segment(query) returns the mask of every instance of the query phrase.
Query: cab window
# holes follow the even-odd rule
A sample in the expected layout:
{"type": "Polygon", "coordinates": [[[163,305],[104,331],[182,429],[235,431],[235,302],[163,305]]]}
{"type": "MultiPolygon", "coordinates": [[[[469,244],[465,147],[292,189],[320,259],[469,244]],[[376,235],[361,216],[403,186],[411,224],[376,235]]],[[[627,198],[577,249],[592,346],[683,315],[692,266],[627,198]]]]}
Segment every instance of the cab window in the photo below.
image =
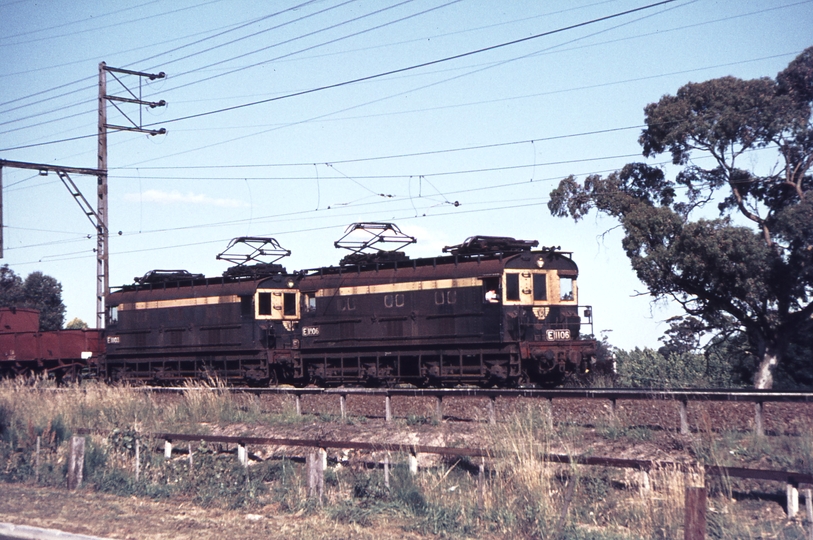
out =
{"type": "Polygon", "coordinates": [[[301,313],[298,304],[300,300],[298,291],[291,291],[268,289],[257,291],[255,298],[256,319],[286,320],[297,319],[301,313]]]}
{"type": "Polygon", "coordinates": [[[283,312],[284,316],[296,316],[296,293],[283,293],[283,312]]]}
{"type": "Polygon", "coordinates": [[[520,298],[519,274],[506,274],[506,286],[505,297],[507,301],[518,301],[520,298]]]}
{"type": "Polygon", "coordinates": [[[574,301],[574,278],[570,277],[560,277],[560,301],[574,301]]]}
{"type": "Polygon", "coordinates": [[[272,314],[271,301],[271,293],[265,292],[267,293],[258,293],[258,314],[261,315],[269,316],[272,314]]]}
{"type": "Polygon", "coordinates": [[[534,301],[543,301],[547,300],[547,282],[545,273],[538,274],[533,274],[533,297],[534,301]]]}
{"type": "Polygon", "coordinates": [[[108,311],[108,324],[117,324],[118,320],[118,306],[109,306],[108,311]]]}

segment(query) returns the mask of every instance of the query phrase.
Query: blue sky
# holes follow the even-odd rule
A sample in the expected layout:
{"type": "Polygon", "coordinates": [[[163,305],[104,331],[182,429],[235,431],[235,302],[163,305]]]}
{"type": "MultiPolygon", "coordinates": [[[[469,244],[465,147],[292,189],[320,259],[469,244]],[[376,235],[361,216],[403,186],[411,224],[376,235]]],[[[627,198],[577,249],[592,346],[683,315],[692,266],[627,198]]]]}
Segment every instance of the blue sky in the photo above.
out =
{"type": "MultiPolygon", "coordinates": [[[[620,347],[655,346],[676,308],[664,302],[654,304],[628,265],[615,221],[593,215],[578,223],[550,217],[546,205],[550,191],[563,176],[608,172],[642,158],[638,141],[645,106],[686,83],[728,75],[744,78],[773,77],[813,41],[813,1],[676,1],[603,21],[590,22],[650,4],[644,1],[504,2],[465,0],[178,1],[0,0],[0,159],[94,168],[96,161],[98,63],[145,72],[166,72],[167,79],[150,82],[120,75],[121,82],[145,100],[166,100],[169,106],[151,110],[120,103],[121,111],[144,126],[169,130],[163,137],[121,132],[109,134],[110,284],[127,284],[150,269],[182,269],[218,276],[228,265],[214,259],[234,236],[272,236],[293,253],[284,263],[289,270],[336,264],[343,254],[332,247],[350,222],[393,221],[419,241],[405,250],[413,257],[439,254],[442,248],[476,234],[512,236],[571,251],[580,267],[580,303],[593,305],[597,333],[608,329],[610,342],[620,347]],[[360,82],[344,83],[533,37],[524,41],[360,82]]],[[[36,269],[60,279],[68,317],[95,321],[95,238],[91,224],[55,174],[3,168],[4,262],[23,277],[36,269]]],[[[95,177],[72,176],[86,198],[95,201],[95,177]]],[[[108,75],[108,94],[126,95],[120,83],[108,75]]],[[[752,155],[753,166],[772,166],[769,153],[752,155]]],[[[127,123],[120,112],[108,105],[109,123],[127,123]]]]}

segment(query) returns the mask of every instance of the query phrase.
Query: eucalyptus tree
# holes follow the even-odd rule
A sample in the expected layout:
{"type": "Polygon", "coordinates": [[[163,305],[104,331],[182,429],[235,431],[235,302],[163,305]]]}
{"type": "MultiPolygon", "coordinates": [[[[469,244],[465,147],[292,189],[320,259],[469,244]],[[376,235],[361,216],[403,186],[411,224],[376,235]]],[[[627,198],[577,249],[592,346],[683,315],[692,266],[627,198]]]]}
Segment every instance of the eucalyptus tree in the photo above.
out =
{"type": "Polygon", "coordinates": [[[804,51],[774,78],[744,80],[729,76],[682,86],[677,92],[645,107],[645,127],[639,138],[646,159],[668,153],[678,172],[668,177],[664,169],[645,163],[631,163],[606,176],[589,176],[580,181],[569,175],[552,192],[548,205],[552,215],[578,220],[594,210],[617,219],[625,232],[622,244],[636,274],[655,298],[671,297],[681,304],[687,315],[701,319],[709,329],[729,331],[733,327],[746,338],[750,352],[760,359],[753,375],[756,388],[771,388],[774,368],[785,360],[792,336],[809,327],[813,311],[813,210],[811,168],[813,164],[813,126],[810,115],[813,104],[813,46],[804,51]]]}

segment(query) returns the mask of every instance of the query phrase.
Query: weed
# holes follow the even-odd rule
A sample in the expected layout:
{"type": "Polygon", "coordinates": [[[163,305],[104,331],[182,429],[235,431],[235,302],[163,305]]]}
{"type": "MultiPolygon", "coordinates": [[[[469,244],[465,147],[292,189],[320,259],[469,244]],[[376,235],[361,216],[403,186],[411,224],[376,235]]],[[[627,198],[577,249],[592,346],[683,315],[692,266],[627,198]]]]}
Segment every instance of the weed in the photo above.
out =
{"type": "Polygon", "coordinates": [[[429,419],[422,415],[408,414],[405,419],[406,425],[410,426],[421,425],[425,425],[430,423],[429,419]]]}

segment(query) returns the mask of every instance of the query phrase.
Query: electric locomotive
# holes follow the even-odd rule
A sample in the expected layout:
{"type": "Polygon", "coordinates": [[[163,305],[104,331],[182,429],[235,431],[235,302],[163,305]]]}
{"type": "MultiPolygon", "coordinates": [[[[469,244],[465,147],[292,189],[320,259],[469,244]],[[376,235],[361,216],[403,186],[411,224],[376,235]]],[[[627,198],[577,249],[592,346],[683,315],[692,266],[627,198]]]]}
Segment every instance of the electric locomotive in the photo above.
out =
{"type": "Polygon", "coordinates": [[[409,383],[420,386],[468,384],[506,386],[559,384],[567,375],[589,370],[595,361],[596,345],[592,337],[592,310],[578,304],[577,267],[570,254],[555,248],[536,249],[538,242],[510,238],[477,236],[445,249],[443,256],[411,259],[401,251],[380,249],[380,243],[397,242],[402,247],[416,240],[389,223],[354,224],[336,245],[353,251],[337,265],[289,273],[277,263],[253,264],[258,254],[283,256],[288,253],[273,239],[240,238],[229,246],[249,245],[254,252],[229,258],[229,249],[217,257],[237,263],[220,278],[208,278],[179,271],[156,271],[108,296],[105,373],[109,378],[153,382],[212,377],[239,383],[272,384],[364,385],[373,386],[409,383]],[[361,231],[372,236],[362,243],[347,239],[348,235],[361,231]]]}

